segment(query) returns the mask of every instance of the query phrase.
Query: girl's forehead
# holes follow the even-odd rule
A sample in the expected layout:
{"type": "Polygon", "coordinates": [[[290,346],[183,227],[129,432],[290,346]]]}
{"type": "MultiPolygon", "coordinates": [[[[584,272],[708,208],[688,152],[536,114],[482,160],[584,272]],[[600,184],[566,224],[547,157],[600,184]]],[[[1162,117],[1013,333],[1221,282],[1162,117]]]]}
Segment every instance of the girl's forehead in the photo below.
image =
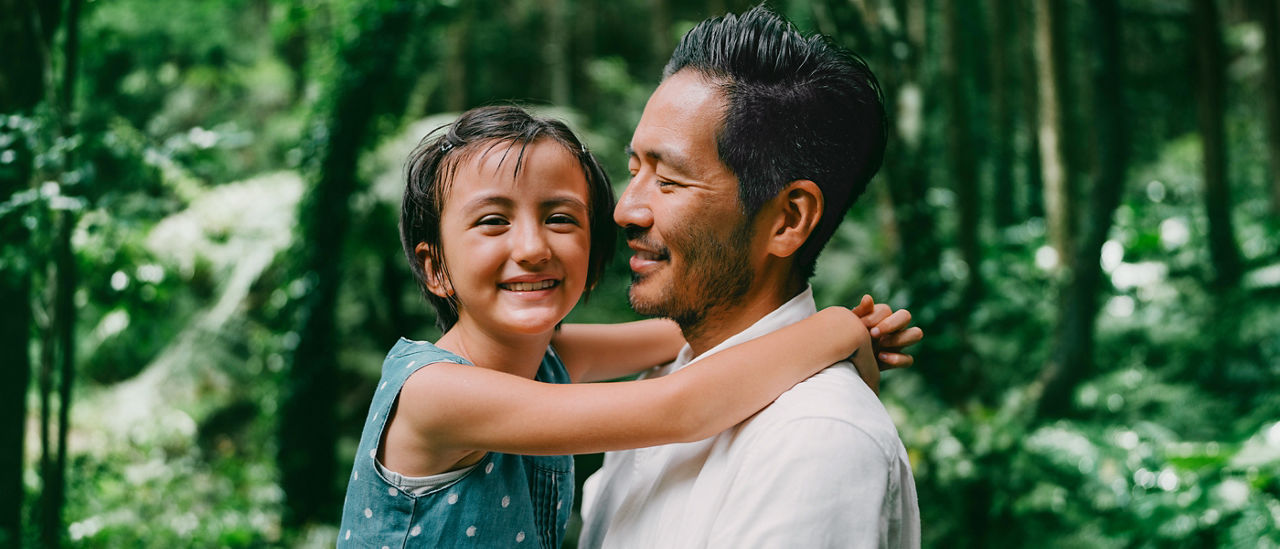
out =
{"type": "Polygon", "coordinates": [[[585,203],[589,192],[583,167],[577,157],[562,144],[553,139],[545,138],[528,143],[497,141],[478,143],[459,160],[448,188],[446,202],[477,192],[507,192],[518,195],[545,193],[550,192],[579,194],[585,203]]]}

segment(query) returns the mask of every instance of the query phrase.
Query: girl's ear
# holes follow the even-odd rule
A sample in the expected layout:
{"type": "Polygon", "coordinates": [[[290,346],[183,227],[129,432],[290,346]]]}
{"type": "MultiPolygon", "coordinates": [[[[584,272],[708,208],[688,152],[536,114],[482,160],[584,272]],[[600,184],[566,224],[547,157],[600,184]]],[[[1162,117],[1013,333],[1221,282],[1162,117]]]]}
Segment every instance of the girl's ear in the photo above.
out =
{"type": "Polygon", "coordinates": [[[419,261],[423,264],[423,268],[426,278],[427,289],[433,294],[441,298],[447,299],[453,295],[454,291],[447,277],[444,273],[443,264],[437,269],[433,262],[430,244],[421,241],[415,247],[415,253],[419,261]]]}

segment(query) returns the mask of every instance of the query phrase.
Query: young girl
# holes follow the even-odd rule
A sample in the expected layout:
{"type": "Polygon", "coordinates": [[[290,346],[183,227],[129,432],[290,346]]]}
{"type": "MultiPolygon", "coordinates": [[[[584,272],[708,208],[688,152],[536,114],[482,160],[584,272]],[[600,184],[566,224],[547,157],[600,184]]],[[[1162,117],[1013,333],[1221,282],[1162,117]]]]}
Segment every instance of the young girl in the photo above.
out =
{"type": "Polygon", "coordinates": [[[485,107],[466,112],[439,137],[425,140],[409,157],[401,227],[406,254],[445,332],[435,345],[401,339],[388,354],[364,427],[348,488],[338,540],[339,547],[559,546],[573,499],[572,455],[703,439],[743,421],[797,382],[852,354],[860,369],[876,367],[864,322],[845,308],[829,308],[798,324],[705,358],[677,373],[657,379],[613,383],[569,384],[625,376],[673,359],[684,342],[674,324],[659,319],[606,327],[575,327],[557,336],[558,325],[601,274],[614,245],[611,188],[595,159],[562,122],[533,117],[516,107],[485,107]],[[608,340],[609,352],[591,352],[608,340]]]}

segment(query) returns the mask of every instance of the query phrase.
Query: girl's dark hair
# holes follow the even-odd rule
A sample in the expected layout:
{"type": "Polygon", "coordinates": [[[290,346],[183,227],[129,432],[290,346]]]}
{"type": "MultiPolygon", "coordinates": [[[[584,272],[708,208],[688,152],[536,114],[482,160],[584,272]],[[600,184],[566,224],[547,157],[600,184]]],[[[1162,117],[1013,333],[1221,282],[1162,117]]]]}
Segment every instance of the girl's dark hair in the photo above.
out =
{"type": "Polygon", "coordinates": [[[590,247],[585,296],[594,287],[613,252],[616,228],[612,219],[614,197],[610,181],[596,159],[565,124],[558,120],[533,116],[522,108],[513,106],[485,106],[466,111],[454,122],[431,131],[410,154],[406,162],[406,186],[401,206],[400,235],[405,255],[423,294],[437,311],[437,326],[445,332],[458,321],[458,306],[456,296],[442,298],[430,292],[427,283],[430,275],[448,281],[449,273],[444,262],[440,226],[445,197],[460,164],[474,154],[485,154],[506,143],[504,155],[519,147],[513,173],[519,173],[527,146],[541,139],[549,139],[561,145],[578,159],[588,184],[589,193],[588,216],[590,247]],[[416,252],[419,243],[428,244],[433,273],[427,273],[416,252]]]}

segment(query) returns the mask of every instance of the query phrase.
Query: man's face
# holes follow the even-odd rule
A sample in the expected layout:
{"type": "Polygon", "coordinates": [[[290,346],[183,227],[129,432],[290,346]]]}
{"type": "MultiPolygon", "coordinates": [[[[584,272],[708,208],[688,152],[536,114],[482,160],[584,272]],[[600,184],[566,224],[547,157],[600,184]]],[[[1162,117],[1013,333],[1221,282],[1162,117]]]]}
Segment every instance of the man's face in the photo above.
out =
{"type": "Polygon", "coordinates": [[[724,96],[717,88],[692,71],[682,71],[666,79],[650,98],[628,148],[631,179],[615,210],[614,219],[623,229],[634,253],[629,262],[634,276],[629,296],[632,307],[641,314],[670,317],[683,326],[697,325],[713,307],[730,304],[749,290],[754,275],[750,260],[751,224],[741,210],[737,179],[718,157],[715,135],[727,105],[724,96]]]}

